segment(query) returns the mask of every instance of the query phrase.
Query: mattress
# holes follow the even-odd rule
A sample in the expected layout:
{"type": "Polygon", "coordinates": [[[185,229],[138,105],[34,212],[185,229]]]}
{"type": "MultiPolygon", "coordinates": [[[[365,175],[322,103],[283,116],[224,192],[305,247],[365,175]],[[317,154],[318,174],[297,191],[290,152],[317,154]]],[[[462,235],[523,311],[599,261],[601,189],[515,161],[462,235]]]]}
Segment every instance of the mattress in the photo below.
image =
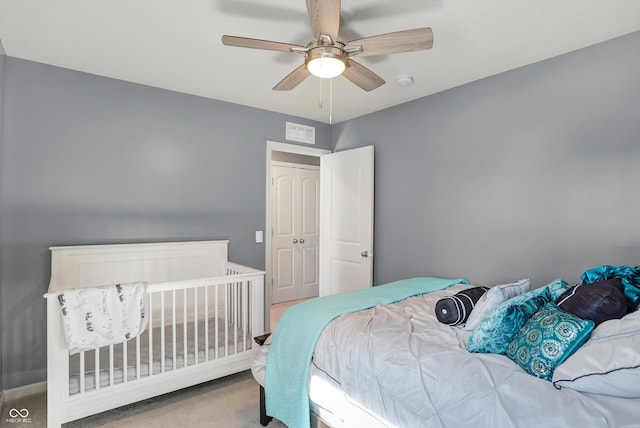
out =
{"type": "MultiPolygon", "coordinates": [[[[466,343],[470,332],[440,323],[435,318],[435,302],[468,286],[458,285],[444,290],[409,298],[400,302],[342,315],[327,325],[317,342],[308,378],[308,388],[312,411],[334,427],[365,426],[440,427],[445,428],[476,427],[479,416],[485,426],[500,427],[576,426],[639,427],[638,412],[640,399],[625,399],[604,395],[583,393],[568,389],[557,390],[551,382],[531,376],[503,354],[473,354],[466,351],[466,343]]],[[[252,370],[257,380],[261,381],[260,361],[266,361],[266,346],[256,356],[252,370]]]]}
{"type": "MultiPolygon", "coordinates": [[[[243,335],[243,331],[230,323],[225,328],[224,319],[219,319],[217,324],[217,343],[215,334],[216,328],[215,319],[208,319],[208,353],[205,338],[205,325],[202,319],[198,324],[198,346],[194,347],[194,323],[187,323],[187,349],[185,354],[184,343],[184,324],[176,324],[175,369],[181,368],[190,366],[212,360],[234,355],[252,348],[252,338],[248,335],[243,335]]],[[[174,370],[173,326],[165,326],[165,347],[163,355],[161,347],[161,327],[154,327],[152,333],[152,343],[153,347],[150,359],[149,346],[149,330],[145,331],[139,336],[140,346],[140,354],[139,377],[147,377],[151,373],[155,375],[174,370]]],[[[113,374],[110,365],[110,347],[99,348],[99,384],[101,388],[114,384],[122,383],[126,372],[128,382],[138,378],[136,350],[136,338],[127,341],[127,362],[125,370],[123,344],[113,345],[113,374]]],[[[79,394],[81,381],[80,354],[70,355],[69,366],[69,395],[79,394]]],[[[96,377],[95,368],[95,351],[84,351],[84,391],[95,390],[96,377]]]]}

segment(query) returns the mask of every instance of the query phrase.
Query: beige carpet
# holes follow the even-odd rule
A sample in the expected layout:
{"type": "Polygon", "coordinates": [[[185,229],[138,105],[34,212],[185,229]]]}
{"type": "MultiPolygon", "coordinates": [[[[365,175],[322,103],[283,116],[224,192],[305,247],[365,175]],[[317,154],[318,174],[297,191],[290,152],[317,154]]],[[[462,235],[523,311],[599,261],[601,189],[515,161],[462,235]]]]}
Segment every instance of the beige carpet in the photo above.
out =
{"type": "MultiPolygon", "coordinates": [[[[249,370],[227,377],[129,405],[65,424],[63,428],[110,427],[173,428],[178,426],[194,428],[202,427],[213,428],[245,428],[261,427],[259,420],[259,387],[249,370]]],[[[42,393],[17,400],[4,403],[0,426],[15,428],[19,427],[38,428],[46,427],[46,394],[42,393]],[[30,424],[8,423],[9,412],[11,408],[29,410],[30,424]]],[[[284,424],[274,419],[267,428],[285,428],[284,424]]]]}

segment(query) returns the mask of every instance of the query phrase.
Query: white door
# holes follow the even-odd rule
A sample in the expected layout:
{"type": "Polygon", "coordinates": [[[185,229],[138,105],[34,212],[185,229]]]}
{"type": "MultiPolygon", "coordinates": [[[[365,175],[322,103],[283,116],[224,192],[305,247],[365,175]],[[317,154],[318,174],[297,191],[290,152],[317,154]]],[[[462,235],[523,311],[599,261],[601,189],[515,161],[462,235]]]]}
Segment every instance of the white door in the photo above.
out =
{"type": "Polygon", "coordinates": [[[272,166],[272,257],[273,303],[313,297],[318,295],[319,219],[318,205],[319,195],[319,169],[311,167],[272,166]]]}
{"type": "Polygon", "coordinates": [[[373,281],[373,225],[374,149],[373,145],[330,154],[321,157],[320,173],[321,177],[320,236],[320,296],[332,294],[371,286],[373,281]]]}

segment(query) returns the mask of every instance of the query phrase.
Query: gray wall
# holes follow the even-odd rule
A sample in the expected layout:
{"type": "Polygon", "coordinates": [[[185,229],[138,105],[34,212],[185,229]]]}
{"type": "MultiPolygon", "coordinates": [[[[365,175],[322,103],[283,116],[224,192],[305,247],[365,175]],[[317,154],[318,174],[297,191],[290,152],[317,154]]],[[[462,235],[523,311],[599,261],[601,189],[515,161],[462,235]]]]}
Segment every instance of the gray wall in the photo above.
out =
{"type": "MultiPolygon", "coordinates": [[[[4,73],[6,57],[2,42],[0,39],[0,165],[2,165],[4,141],[4,104],[5,84],[4,73]]],[[[1,226],[0,229],[0,404],[2,399],[3,384],[3,376],[2,349],[4,348],[2,331],[4,330],[3,317],[3,307],[2,302],[4,301],[3,282],[1,281],[2,273],[2,246],[1,226]]],[[[2,169],[0,166],[0,226],[2,221],[2,169]]]]}
{"type": "Polygon", "coordinates": [[[266,140],[284,141],[285,122],[289,120],[316,127],[317,146],[328,149],[331,142],[331,126],[280,114],[85,74],[8,57],[6,63],[5,135],[3,164],[2,257],[4,269],[2,273],[2,352],[4,389],[44,380],[46,376],[46,314],[43,294],[47,289],[50,272],[49,246],[55,245],[215,239],[230,239],[230,260],[264,269],[264,245],[254,243],[256,230],[264,230],[266,140]]]}
{"type": "Polygon", "coordinates": [[[640,50],[640,32],[614,40],[411,102],[333,126],[333,140],[336,151],[371,144],[376,148],[375,231],[375,282],[379,284],[409,276],[467,277],[472,282],[486,285],[530,276],[533,286],[540,286],[560,276],[574,283],[585,269],[605,264],[640,265],[640,50]]]}
{"type": "Polygon", "coordinates": [[[230,238],[230,257],[237,262],[264,267],[264,247],[253,242],[254,230],[264,230],[265,140],[283,141],[285,120],[317,126],[318,147],[340,150],[369,144],[376,145],[376,193],[375,280],[377,284],[415,275],[464,276],[483,285],[531,276],[536,286],[560,276],[574,282],[585,268],[605,263],[640,264],[640,187],[640,79],[640,32],[612,41],[330,127],[283,115],[122,82],[1,56],[4,63],[4,140],[2,146],[2,273],[0,311],[2,317],[1,388],[9,388],[45,380],[46,343],[44,294],[49,279],[49,245],[230,238]]]}

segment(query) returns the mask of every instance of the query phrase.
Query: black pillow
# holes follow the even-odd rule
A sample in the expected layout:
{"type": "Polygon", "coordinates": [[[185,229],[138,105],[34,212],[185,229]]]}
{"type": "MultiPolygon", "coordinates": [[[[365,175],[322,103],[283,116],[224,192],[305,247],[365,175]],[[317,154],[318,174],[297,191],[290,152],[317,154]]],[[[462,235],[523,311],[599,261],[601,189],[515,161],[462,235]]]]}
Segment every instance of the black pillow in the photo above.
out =
{"type": "Polygon", "coordinates": [[[596,282],[589,284],[585,284],[572,287],[556,299],[555,303],[563,310],[573,314],[585,320],[592,320],[597,325],[608,320],[621,318],[628,313],[628,305],[624,293],[624,288],[619,277],[596,282]]]}
{"type": "Polygon", "coordinates": [[[461,291],[452,296],[443,298],[437,301],[435,307],[436,318],[442,323],[454,326],[465,323],[476,303],[480,298],[489,288],[487,287],[473,287],[461,291]]]}

